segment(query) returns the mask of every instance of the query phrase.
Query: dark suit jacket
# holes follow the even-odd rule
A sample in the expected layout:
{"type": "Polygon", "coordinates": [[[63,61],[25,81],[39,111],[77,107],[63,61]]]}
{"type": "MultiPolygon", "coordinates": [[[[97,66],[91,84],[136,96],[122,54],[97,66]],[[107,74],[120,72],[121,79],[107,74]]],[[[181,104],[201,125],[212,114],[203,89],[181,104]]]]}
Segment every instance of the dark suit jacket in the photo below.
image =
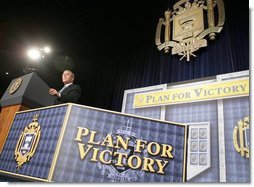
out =
{"type": "Polygon", "coordinates": [[[77,103],[81,95],[81,87],[79,85],[75,84],[72,84],[70,85],[61,92],[61,97],[59,98],[58,96],[56,100],[55,99],[55,104],[59,104],[71,102],[73,103],[77,103]]]}

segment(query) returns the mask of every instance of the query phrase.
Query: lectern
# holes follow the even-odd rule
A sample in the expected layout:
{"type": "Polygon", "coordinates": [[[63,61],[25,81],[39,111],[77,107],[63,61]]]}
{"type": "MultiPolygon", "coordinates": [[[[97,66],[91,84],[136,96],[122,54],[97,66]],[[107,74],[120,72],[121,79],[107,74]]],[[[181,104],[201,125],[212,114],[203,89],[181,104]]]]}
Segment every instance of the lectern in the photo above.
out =
{"type": "Polygon", "coordinates": [[[10,127],[10,125],[16,112],[28,109],[52,105],[54,102],[55,97],[48,94],[49,86],[34,72],[12,80],[9,86],[2,97],[0,102],[2,109],[0,116],[0,154],[8,134],[10,127]]]}

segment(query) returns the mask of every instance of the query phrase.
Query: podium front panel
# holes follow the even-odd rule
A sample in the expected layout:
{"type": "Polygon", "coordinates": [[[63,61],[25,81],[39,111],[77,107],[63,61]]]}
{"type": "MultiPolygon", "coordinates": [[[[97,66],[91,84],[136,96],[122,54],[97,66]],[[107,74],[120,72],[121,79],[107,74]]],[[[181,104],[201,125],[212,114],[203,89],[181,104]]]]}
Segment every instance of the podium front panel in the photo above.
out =
{"type": "Polygon", "coordinates": [[[0,157],[0,172],[12,176],[28,180],[33,180],[55,182],[94,182],[98,183],[107,182],[184,182],[186,170],[187,130],[187,126],[182,124],[167,122],[136,116],[79,105],[73,104],[67,104],[17,113],[14,119],[6,144],[0,157]],[[25,159],[18,159],[24,155],[25,159]],[[36,130],[40,129],[40,133],[36,130]]]}
{"type": "Polygon", "coordinates": [[[12,124],[12,126],[1,154],[0,155],[0,173],[9,174],[14,177],[21,177],[25,180],[34,180],[47,181],[51,166],[56,147],[59,137],[62,125],[63,124],[67,109],[67,105],[62,106],[35,110],[24,112],[17,113],[12,124]],[[18,171],[17,168],[17,163],[15,159],[15,150],[22,134],[27,126],[33,122],[33,119],[36,114],[39,114],[38,118],[38,122],[41,128],[40,139],[36,150],[34,154],[31,158],[29,162],[24,163],[18,171]]]}

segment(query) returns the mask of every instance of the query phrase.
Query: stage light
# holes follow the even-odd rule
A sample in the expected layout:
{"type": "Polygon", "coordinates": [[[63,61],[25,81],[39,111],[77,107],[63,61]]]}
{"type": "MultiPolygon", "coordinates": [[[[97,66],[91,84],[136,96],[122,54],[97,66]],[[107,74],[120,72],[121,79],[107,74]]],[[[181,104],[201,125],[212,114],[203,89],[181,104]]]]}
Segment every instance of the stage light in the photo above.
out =
{"type": "Polygon", "coordinates": [[[51,49],[47,46],[43,48],[43,49],[45,53],[50,53],[51,51],[51,49]]]}
{"type": "Polygon", "coordinates": [[[38,65],[42,63],[47,61],[47,57],[48,53],[51,53],[51,51],[50,47],[46,46],[44,47],[38,46],[33,48],[32,48],[27,51],[27,54],[30,60],[29,61],[25,67],[23,69],[24,74],[30,73],[35,71],[39,70],[39,66],[38,65]],[[32,61],[35,62],[36,60],[36,63],[31,63],[32,61]]]}
{"type": "Polygon", "coordinates": [[[40,51],[36,48],[31,48],[33,49],[28,50],[28,55],[31,59],[36,60],[40,58],[41,56],[41,55],[40,51]]]}

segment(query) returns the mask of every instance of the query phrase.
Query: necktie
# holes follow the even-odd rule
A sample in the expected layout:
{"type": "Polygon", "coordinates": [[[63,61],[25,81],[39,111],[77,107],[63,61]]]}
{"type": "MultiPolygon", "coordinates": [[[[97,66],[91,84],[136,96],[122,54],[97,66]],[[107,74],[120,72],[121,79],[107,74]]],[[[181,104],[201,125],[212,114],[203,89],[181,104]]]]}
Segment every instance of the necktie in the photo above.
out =
{"type": "Polygon", "coordinates": [[[68,86],[64,86],[59,92],[61,95],[61,92],[68,86]]]}

